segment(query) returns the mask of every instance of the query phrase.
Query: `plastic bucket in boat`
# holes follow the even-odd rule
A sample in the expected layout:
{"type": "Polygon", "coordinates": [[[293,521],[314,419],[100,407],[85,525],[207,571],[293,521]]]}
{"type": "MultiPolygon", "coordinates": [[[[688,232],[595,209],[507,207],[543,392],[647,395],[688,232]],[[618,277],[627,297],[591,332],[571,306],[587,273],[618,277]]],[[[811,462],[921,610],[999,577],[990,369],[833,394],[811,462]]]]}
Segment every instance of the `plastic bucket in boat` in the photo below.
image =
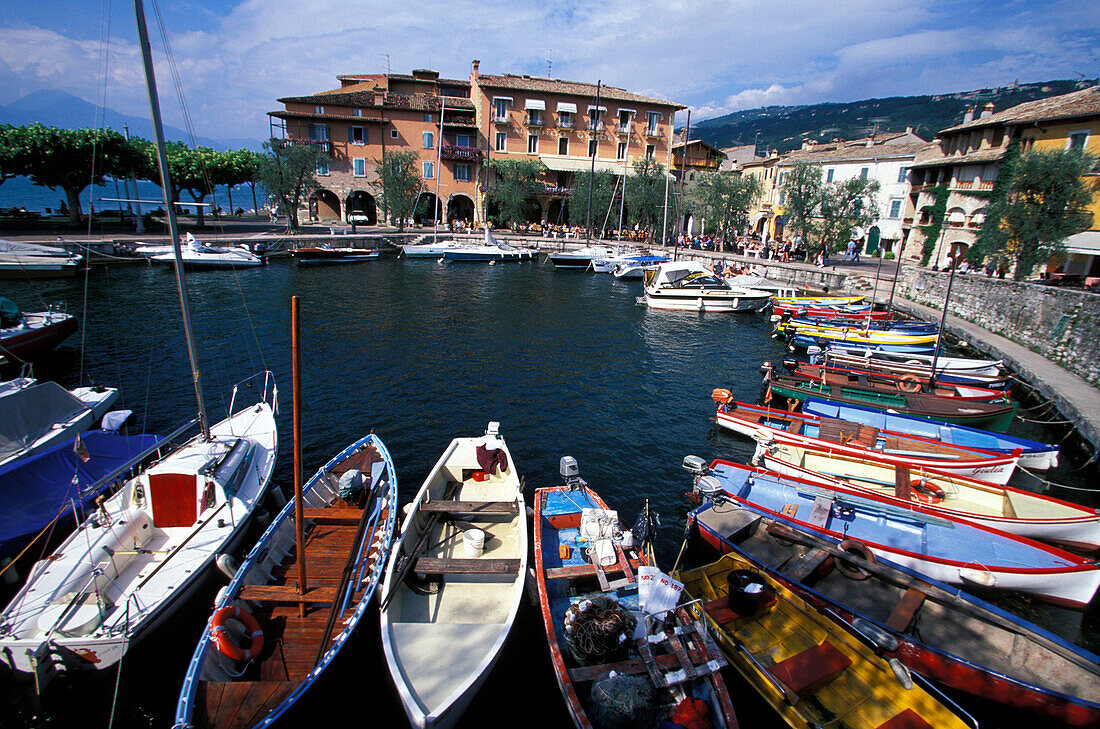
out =
{"type": "Polygon", "coordinates": [[[469,558],[479,558],[483,552],[485,536],[485,531],[478,529],[469,529],[464,532],[463,537],[463,542],[466,556],[469,558]]]}
{"type": "Polygon", "coordinates": [[[767,585],[763,578],[758,574],[749,570],[734,570],[729,573],[727,580],[728,592],[728,609],[741,616],[748,617],[755,615],[767,593],[767,585]]]}

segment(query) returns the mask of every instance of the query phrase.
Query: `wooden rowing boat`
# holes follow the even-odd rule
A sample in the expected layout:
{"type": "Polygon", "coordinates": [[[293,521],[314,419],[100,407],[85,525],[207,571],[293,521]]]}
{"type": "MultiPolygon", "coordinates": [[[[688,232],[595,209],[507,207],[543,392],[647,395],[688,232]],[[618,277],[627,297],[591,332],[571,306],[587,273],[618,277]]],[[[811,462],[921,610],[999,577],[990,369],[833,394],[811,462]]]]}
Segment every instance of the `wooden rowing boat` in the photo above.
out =
{"type": "Polygon", "coordinates": [[[792,728],[840,726],[856,729],[885,729],[889,727],[966,727],[962,719],[916,682],[900,663],[886,661],[856,636],[821,613],[784,584],[742,557],[729,553],[712,564],[674,574],[689,595],[704,602],[708,621],[728,660],[792,728]],[[742,591],[755,588],[755,594],[742,591]]]}
{"type": "MultiPolygon", "coordinates": [[[[833,367],[842,368],[847,370],[889,375],[899,378],[904,375],[912,375],[922,382],[928,382],[932,375],[932,365],[918,362],[894,361],[868,356],[851,355],[829,349],[825,352],[825,363],[833,367]]],[[[968,370],[944,368],[937,363],[936,382],[997,390],[1008,390],[1015,378],[1006,374],[985,374],[968,370]]]]}
{"type": "Polygon", "coordinates": [[[875,427],[834,418],[821,418],[813,415],[736,402],[728,390],[716,389],[711,396],[717,403],[716,422],[721,426],[752,439],[770,438],[779,442],[824,449],[854,457],[871,457],[892,464],[914,468],[932,468],[1000,485],[1007,484],[1019,460],[1019,451],[1007,454],[957,446],[935,439],[879,429],[875,427]]]}
{"type": "Polygon", "coordinates": [[[389,670],[410,721],[414,727],[452,727],[460,718],[495,663],[517,615],[525,583],[528,547],[527,517],[520,479],[497,423],[493,422],[484,436],[453,439],[423,483],[406,516],[386,572],[381,615],[382,642],[389,670]]]}
{"type": "Polygon", "coordinates": [[[828,488],[807,480],[717,459],[707,468],[704,460],[691,457],[696,478],[696,489],[716,493],[762,515],[789,523],[796,528],[849,544],[863,552],[878,555],[953,585],[1025,592],[1068,607],[1082,608],[1091,602],[1100,584],[1100,564],[1050,545],[965,520],[944,518],[917,504],[904,505],[839,484],[828,488]]]}
{"type": "Polygon", "coordinates": [[[1100,657],[982,599],[881,558],[868,562],[840,549],[838,543],[791,527],[731,503],[708,503],[695,510],[690,517],[697,536],[720,553],[735,552],[789,587],[810,604],[860,633],[887,657],[899,659],[907,668],[941,684],[1072,727],[1094,727],[1100,724],[1100,657]]]}
{"type": "Polygon", "coordinates": [[[917,393],[895,392],[875,392],[858,387],[845,386],[841,382],[812,380],[779,373],[769,367],[768,381],[769,393],[797,401],[810,398],[825,400],[844,405],[853,405],[902,413],[921,418],[971,426],[979,426],[999,432],[1006,430],[1012,422],[1017,408],[1017,403],[957,401],[951,398],[943,398],[917,393]]]}
{"type": "Polygon", "coordinates": [[[1019,465],[1032,470],[1045,470],[1056,467],[1059,461],[1059,446],[969,427],[964,425],[935,422],[928,419],[879,410],[852,404],[835,403],[807,397],[801,404],[802,414],[843,419],[887,431],[899,432],[937,440],[941,443],[1009,454],[1021,450],[1019,465]]]}
{"type": "Polygon", "coordinates": [[[637,568],[647,565],[646,555],[630,546],[622,546],[610,539],[609,559],[615,562],[603,567],[601,560],[586,556],[592,544],[582,533],[582,513],[606,512],[607,506],[596,493],[580,482],[558,487],[537,489],[534,500],[535,569],[540,605],[556,679],[577,729],[600,727],[600,716],[623,717],[599,699],[620,680],[611,678],[613,673],[641,686],[652,698],[643,711],[652,724],[674,719],[676,712],[702,701],[714,728],[734,728],[737,722],[726,685],[718,670],[725,662],[706,629],[699,605],[681,606],[672,612],[672,627],[666,628],[658,622],[646,631],[647,638],[634,640],[633,631],[620,650],[610,655],[590,656],[570,649],[578,631],[575,622],[565,617],[580,606],[605,597],[613,601],[610,605],[643,622],[647,617],[639,611],[637,568]]]}
{"type": "Polygon", "coordinates": [[[295,502],[288,502],[254,546],[219,599],[188,668],[177,705],[176,725],[233,729],[269,726],[286,713],[326,670],[358,626],[382,577],[396,527],[397,476],[388,450],[373,433],[347,447],[316,472],[302,488],[305,537],[302,554],[295,546],[295,502]],[[306,589],[299,590],[299,566],[306,564],[306,589]],[[260,632],[250,645],[241,626],[260,632]]]}
{"type": "Polygon", "coordinates": [[[755,461],[762,457],[768,469],[833,488],[839,483],[902,504],[918,503],[930,511],[951,519],[963,519],[1022,536],[1054,543],[1080,551],[1093,552],[1100,548],[1100,514],[1095,509],[1024,490],[984,482],[931,468],[885,461],[872,453],[851,455],[830,444],[793,444],[779,440],[758,443],[755,461]]]}
{"type": "MultiPolygon", "coordinates": [[[[993,389],[939,381],[934,382],[911,374],[899,375],[881,371],[869,371],[863,368],[851,369],[798,362],[793,365],[792,374],[801,378],[879,393],[893,394],[897,393],[918,394],[964,402],[1010,402],[1010,396],[1002,389],[993,389]]],[[[794,364],[785,360],[784,365],[794,364]]]]}

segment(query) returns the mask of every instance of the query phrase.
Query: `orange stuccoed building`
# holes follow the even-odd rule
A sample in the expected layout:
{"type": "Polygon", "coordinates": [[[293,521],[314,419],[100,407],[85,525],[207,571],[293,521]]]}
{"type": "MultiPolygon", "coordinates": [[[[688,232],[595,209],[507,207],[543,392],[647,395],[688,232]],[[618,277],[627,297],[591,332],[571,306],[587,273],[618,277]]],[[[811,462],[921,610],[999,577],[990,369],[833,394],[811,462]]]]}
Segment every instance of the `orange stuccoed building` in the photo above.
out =
{"type": "Polygon", "coordinates": [[[486,192],[494,183],[487,162],[492,159],[538,160],[546,166],[543,190],[531,203],[531,222],[566,223],[575,173],[592,169],[632,174],[634,161],[647,155],[667,167],[675,113],[684,106],[607,86],[592,84],[518,75],[482,75],[475,59],[469,79],[442,79],[435,70],[416,70],[411,74],[339,75],[340,88],[304,96],[281,98],[284,110],[271,112],[272,137],[308,141],[323,146],[330,159],[316,171],[321,188],[309,202],[310,218],[373,225],[382,223],[376,200],[381,193],[376,167],[387,150],[416,151],[423,184],[417,215],[431,220],[433,206],[443,223],[480,224],[486,217],[486,192]]]}

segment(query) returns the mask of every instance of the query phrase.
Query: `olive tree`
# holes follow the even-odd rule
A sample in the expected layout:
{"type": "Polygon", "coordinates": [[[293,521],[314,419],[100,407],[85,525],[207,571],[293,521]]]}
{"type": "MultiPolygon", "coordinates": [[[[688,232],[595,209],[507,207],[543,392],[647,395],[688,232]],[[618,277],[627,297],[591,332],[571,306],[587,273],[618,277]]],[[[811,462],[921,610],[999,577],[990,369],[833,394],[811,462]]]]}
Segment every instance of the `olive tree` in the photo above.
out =
{"type": "Polygon", "coordinates": [[[256,177],[257,181],[273,196],[278,210],[287,216],[289,232],[296,233],[300,227],[298,213],[302,203],[311,194],[320,187],[315,177],[318,163],[327,158],[327,154],[318,145],[288,140],[272,139],[264,143],[265,153],[259,156],[256,177]]]}
{"type": "Polygon", "coordinates": [[[382,160],[376,160],[378,179],[375,185],[381,187],[380,206],[385,214],[392,222],[396,220],[399,231],[404,231],[406,220],[413,215],[416,202],[423,185],[421,174],[417,169],[418,154],[410,150],[384,151],[382,160]]]}

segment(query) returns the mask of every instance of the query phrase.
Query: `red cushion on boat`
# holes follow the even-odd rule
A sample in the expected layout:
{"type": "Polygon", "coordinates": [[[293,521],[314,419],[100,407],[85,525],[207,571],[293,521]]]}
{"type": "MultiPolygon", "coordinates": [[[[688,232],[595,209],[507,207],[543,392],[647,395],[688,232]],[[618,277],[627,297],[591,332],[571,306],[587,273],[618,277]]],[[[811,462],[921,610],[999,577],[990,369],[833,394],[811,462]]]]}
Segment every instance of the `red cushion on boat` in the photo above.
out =
{"type": "Polygon", "coordinates": [[[774,665],[768,669],[770,673],[796,693],[800,693],[837,675],[851,663],[851,659],[826,640],[821,644],[802,651],[774,665]]]}
{"type": "Polygon", "coordinates": [[[932,729],[932,725],[926,721],[911,709],[907,709],[877,727],[877,729],[932,729]]]}
{"type": "Polygon", "coordinates": [[[185,474],[161,473],[149,475],[150,501],[153,514],[154,525],[159,528],[166,528],[192,525],[197,517],[197,476],[193,473],[185,474]]]}

